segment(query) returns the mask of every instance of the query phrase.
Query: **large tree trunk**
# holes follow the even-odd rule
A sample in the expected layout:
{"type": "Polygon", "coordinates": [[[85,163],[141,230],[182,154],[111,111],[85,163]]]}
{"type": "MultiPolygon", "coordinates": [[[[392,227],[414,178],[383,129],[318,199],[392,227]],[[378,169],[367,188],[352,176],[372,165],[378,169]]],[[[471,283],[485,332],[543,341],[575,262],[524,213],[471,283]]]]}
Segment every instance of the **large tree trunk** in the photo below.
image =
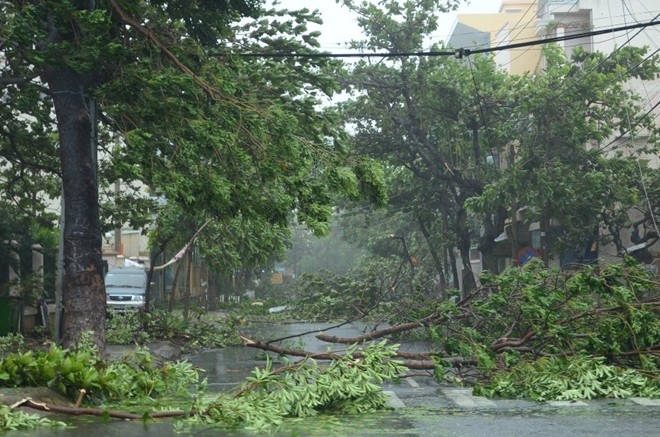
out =
{"type": "Polygon", "coordinates": [[[455,225],[456,240],[457,246],[461,259],[463,268],[462,275],[462,291],[461,296],[466,296],[476,288],[476,280],[474,276],[470,259],[471,240],[469,230],[467,224],[467,218],[465,210],[459,207],[457,214],[455,225]]]}
{"type": "Polygon", "coordinates": [[[89,112],[85,101],[83,80],[77,73],[67,67],[62,66],[49,70],[45,77],[53,98],[58,127],[62,170],[64,206],[64,260],[63,303],[64,307],[62,343],[64,347],[69,347],[79,339],[82,334],[91,331],[93,342],[103,351],[105,347],[105,325],[106,303],[101,254],[102,244],[95,162],[91,138],[92,126],[89,112]]]}

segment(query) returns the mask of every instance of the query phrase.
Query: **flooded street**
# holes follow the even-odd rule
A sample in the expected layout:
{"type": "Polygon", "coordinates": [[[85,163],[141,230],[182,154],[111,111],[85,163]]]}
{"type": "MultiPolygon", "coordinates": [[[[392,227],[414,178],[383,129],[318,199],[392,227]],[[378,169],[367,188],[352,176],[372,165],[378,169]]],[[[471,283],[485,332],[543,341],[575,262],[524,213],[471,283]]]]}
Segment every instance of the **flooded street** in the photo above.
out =
{"type": "MultiPolygon", "coordinates": [[[[394,384],[387,384],[383,388],[391,397],[394,409],[355,416],[319,416],[289,421],[280,429],[270,433],[258,433],[250,431],[227,431],[205,426],[191,430],[190,435],[200,436],[213,435],[231,436],[364,437],[389,436],[414,437],[439,436],[474,437],[536,436],[541,437],[574,436],[620,436],[655,437],[660,426],[660,400],[601,400],[567,403],[541,403],[511,400],[492,400],[472,396],[468,388],[442,386],[429,377],[420,375],[394,384]]],[[[45,428],[32,431],[8,432],[7,437],[171,437],[183,435],[176,432],[173,421],[145,423],[116,420],[104,421],[98,418],[67,416],[64,420],[75,424],[75,428],[60,430],[45,428]]],[[[227,391],[243,380],[255,368],[265,365],[264,351],[246,347],[229,347],[223,349],[209,350],[188,359],[203,370],[211,392],[227,391]]],[[[303,337],[285,339],[279,346],[325,353],[329,347],[339,351],[343,345],[333,346],[315,339],[315,335],[328,329],[333,325],[318,323],[298,323],[273,326],[255,326],[245,330],[244,336],[265,341],[306,333],[303,337]]],[[[363,334],[369,327],[357,324],[343,326],[327,333],[340,337],[352,337],[363,334]]],[[[405,345],[407,352],[423,348],[420,344],[405,345]]]]}

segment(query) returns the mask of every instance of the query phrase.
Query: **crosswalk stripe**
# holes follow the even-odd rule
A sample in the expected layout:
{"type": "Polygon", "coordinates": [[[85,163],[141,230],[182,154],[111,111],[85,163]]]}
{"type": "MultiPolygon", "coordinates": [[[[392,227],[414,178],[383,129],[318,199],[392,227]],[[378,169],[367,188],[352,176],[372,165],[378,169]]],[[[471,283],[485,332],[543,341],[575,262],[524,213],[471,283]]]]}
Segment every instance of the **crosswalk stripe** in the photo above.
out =
{"type": "Polygon", "coordinates": [[[404,408],[405,404],[401,400],[393,391],[383,391],[384,394],[388,396],[388,401],[386,402],[386,406],[396,409],[399,408],[404,408]]]}
{"type": "Polygon", "coordinates": [[[466,408],[483,407],[490,407],[496,405],[494,402],[484,397],[472,396],[472,389],[442,389],[443,394],[457,405],[457,406],[466,408]]]}
{"type": "Polygon", "coordinates": [[[660,406],[660,399],[643,398],[637,397],[633,397],[629,399],[639,405],[648,406],[660,406]]]}

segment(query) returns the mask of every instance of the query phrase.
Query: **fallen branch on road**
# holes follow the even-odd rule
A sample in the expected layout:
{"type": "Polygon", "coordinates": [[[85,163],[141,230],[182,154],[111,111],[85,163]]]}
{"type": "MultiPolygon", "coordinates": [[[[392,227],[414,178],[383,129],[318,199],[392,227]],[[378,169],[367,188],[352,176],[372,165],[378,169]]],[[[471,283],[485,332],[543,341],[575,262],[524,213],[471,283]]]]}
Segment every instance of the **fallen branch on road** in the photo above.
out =
{"type": "MultiPolygon", "coordinates": [[[[318,353],[297,349],[288,349],[276,346],[262,341],[254,340],[241,336],[245,346],[251,347],[275,353],[279,355],[286,355],[300,357],[310,358],[318,360],[335,360],[345,356],[341,353],[333,352],[318,353]]],[[[421,370],[434,370],[437,364],[433,359],[436,354],[430,353],[410,353],[397,351],[394,357],[404,359],[402,364],[410,369],[421,370]]],[[[444,358],[443,356],[442,361],[456,367],[475,365],[477,361],[455,358],[444,358]]],[[[351,355],[356,358],[361,358],[364,356],[359,352],[355,352],[351,355]]]]}
{"type": "Polygon", "coordinates": [[[140,414],[131,413],[122,411],[115,411],[97,408],[88,408],[60,406],[37,402],[28,397],[14,403],[9,408],[13,410],[19,407],[26,407],[42,411],[73,415],[90,415],[94,416],[133,420],[166,418],[179,417],[183,417],[188,414],[183,411],[163,411],[140,414]]]}

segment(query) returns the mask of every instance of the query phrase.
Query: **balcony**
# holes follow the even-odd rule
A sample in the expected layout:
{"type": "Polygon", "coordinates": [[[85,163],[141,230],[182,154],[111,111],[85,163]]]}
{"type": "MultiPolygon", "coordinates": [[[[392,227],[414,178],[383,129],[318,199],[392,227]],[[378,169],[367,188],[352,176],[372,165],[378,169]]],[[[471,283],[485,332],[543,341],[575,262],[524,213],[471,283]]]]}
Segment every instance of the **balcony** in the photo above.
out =
{"type": "MultiPolygon", "coordinates": [[[[570,34],[584,32],[592,28],[591,16],[593,11],[589,8],[584,8],[585,6],[589,7],[588,2],[580,2],[580,0],[541,0],[539,3],[539,10],[537,14],[536,30],[538,36],[543,37],[558,36],[555,28],[563,28],[561,34],[570,34]]],[[[586,45],[590,47],[591,42],[590,41],[581,41],[576,44],[580,45],[586,45]]]]}
{"type": "Polygon", "coordinates": [[[549,15],[552,15],[556,13],[566,13],[579,11],[580,7],[575,5],[580,2],[578,0],[539,0],[538,4],[537,17],[541,19],[549,15]]]}

